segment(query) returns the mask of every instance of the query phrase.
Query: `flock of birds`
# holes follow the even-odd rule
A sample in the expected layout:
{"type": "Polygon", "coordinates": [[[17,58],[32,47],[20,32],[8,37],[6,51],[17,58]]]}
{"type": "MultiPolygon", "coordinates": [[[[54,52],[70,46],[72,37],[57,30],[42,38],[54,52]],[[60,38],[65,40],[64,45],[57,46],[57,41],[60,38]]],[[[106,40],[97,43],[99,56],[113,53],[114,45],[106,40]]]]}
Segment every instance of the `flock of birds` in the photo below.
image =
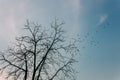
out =
{"type": "Polygon", "coordinates": [[[89,32],[88,31],[85,35],[84,33],[84,36],[77,35],[79,36],[78,42],[79,41],[80,44],[84,44],[85,45],[80,46],[82,45],[79,46],[84,49],[88,46],[89,46],[93,47],[91,46],[99,47],[100,41],[96,39],[97,34],[99,34],[103,31],[101,30],[104,30],[110,26],[110,25],[111,24],[107,23],[103,25],[98,27],[97,29],[96,27],[96,30],[89,32]],[[87,44],[87,45],[86,46],[86,44],[87,44]]]}

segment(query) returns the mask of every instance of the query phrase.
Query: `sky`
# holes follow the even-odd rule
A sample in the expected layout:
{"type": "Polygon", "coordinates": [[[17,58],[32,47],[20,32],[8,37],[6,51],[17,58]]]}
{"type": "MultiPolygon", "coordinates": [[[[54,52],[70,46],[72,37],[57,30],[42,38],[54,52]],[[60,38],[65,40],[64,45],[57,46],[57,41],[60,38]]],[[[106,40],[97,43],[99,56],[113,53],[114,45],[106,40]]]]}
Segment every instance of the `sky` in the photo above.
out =
{"type": "Polygon", "coordinates": [[[9,44],[13,41],[14,41],[15,36],[19,35],[24,25],[26,20],[28,19],[31,21],[39,22],[41,25],[46,26],[50,26],[49,24],[53,21],[55,17],[59,18],[60,21],[65,21],[65,23],[64,27],[69,35],[69,36],[73,37],[77,34],[79,34],[80,39],[84,40],[82,41],[84,42],[80,43],[81,55],[78,59],[79,63],[78,62],[75,66],[76,68],[79,72],[77,76],[77,80],[119,80],[120,78],[120,35],[119,37],[120,31],[120,26],[119,28],[120,22],[120,0],[0,0],[0,50],[2,50],[6,49],[9,44]]]}

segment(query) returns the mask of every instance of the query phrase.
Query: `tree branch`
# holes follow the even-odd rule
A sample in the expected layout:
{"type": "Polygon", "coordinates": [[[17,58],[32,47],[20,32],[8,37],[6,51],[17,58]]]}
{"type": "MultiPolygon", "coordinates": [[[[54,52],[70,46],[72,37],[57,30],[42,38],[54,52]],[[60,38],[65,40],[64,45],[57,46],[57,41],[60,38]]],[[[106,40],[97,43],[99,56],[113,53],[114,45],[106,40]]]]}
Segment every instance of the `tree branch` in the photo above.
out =
{"type": "Polygon", "coordinates": [[[55,74],[48,80],[53,80],[58,73],[62,70],[64,70],[62,69],[68,65],[69,64],[73,62],[71,60],[69,61],[64,65],[55,72],[55,74]]]}
{"type": "Polygon", "coordinates": [[[4,55],[2,55],[3,59],[0,60],[3,60],[9,64],[23,71],[24,71],[26,70],[14,64],[8,60],[6,59],[4,55]]]}

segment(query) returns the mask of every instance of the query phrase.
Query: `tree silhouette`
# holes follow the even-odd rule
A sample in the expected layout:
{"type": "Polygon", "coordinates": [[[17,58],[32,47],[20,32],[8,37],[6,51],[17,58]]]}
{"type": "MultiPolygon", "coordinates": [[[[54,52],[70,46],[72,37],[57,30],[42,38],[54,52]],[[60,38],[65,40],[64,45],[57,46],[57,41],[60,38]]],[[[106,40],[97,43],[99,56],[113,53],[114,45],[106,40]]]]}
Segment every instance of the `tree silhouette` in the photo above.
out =
{"type": "Polygon", "coordinates": [[[62,27],[64,23],[58,23],[58,21],[56,18],[53,24],[52,22],[50,29],[49,30],[43,29],[43,27],[41,25],[33,23],[30,23],[28,20],[24,28],[24,29],[26,32],[27,33],[20,37],[18,37],[16,38],[16,42],[14,46],[15,47],[9,47],[7,51],[5,52],[1,52],[0,61],[2,65],[0,67],[2,68],[0,69],[1,73],[5,71],[6,71],[7,74],[5,78],[9,80],[11,78],[15,80],[75,80],[74,74],[75,76],[75,71],[73,67],[73,63],[77,61],[74,58],[74,57],[78,51],[76,43],[76,40],[74,40],[70,42],[67,41],[64,35],[65,35],[65,32],[62,27]]]}

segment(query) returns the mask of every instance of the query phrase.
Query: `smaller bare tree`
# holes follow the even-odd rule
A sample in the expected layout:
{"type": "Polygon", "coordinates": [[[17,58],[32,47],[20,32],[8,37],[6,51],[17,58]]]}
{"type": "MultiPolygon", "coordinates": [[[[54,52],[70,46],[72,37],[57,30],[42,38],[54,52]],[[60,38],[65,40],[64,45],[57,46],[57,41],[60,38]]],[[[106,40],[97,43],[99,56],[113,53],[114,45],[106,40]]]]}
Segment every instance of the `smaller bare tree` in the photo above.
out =
{"type": "Polygon", "coordinates": [[[23,36],[16,38],[16,42],[14,46],[15,47],[10,47],[6,52],[2,52],[0,57],[0,61],[2,65],[0,67],[1,67],[0,70],[2,72],[6,71],[7,74],[6,79],[8,79],[8,80],[12,77],[14,77],[14,80],[75,80],[74,74],[75,76],[75,71],[72,64],[77,61],[74,58],[74,57],[78,52],[76,41],[74,40],[70,42],[66,41],[65,34],[65,32],[62,27],[64,23],[58,23],[57,19],[55,19],[55,22],[51,24],[51,26],[49,30],[43,29],[43,27],[42,26],[37,24],[31,23],[28,21],[24,28],[27,32],[23,36]]]}

